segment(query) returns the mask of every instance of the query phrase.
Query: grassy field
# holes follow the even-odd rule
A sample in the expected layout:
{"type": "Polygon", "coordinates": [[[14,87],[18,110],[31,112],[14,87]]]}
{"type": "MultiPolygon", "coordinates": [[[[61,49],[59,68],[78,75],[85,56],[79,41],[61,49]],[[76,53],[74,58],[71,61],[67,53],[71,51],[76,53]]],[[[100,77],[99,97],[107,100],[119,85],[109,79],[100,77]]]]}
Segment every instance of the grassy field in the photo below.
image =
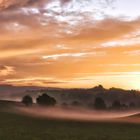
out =
{"type": "Polygon", "coordinates": [[[0,140],[140,140],[140,125],[138,124],[119,123],[95,122],[88,122],[68,121],[52,120],[41,118],[29,117],[27,116],[10,113],[0,111],[0,140]]]}

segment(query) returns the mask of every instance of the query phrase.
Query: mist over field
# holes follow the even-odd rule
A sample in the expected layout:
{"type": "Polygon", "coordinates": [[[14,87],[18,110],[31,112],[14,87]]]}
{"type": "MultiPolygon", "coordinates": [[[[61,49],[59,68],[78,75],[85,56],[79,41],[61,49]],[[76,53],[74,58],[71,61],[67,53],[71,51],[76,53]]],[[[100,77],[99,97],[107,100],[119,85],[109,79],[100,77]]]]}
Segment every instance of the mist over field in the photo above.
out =
{"type": "MultiPolygon", "coordinates": [[[[52,107],[48,108],[40,107],[29,107],[31,108],[23,107],[17,107],[13,109],[15,113],[21,113],[21,114],[34,117],[56,119],[65,120],[69,120],[86,121],[98,121],[105,122],[103,121],[112,122],[119,122],[124,121],[129,122],[129,118],[128,120],[127,117],[132,117],[130,116],[136,115],[140,113],[140,110],[130,110],[120,111],[116,111],[94,110],[79,108],[67,107],[69,108],[59,107],[52,107]]],[[[130,121],[140,123],[140,119],[136,121],[135,118],[133,121],[133,119],[130,121]]]]}

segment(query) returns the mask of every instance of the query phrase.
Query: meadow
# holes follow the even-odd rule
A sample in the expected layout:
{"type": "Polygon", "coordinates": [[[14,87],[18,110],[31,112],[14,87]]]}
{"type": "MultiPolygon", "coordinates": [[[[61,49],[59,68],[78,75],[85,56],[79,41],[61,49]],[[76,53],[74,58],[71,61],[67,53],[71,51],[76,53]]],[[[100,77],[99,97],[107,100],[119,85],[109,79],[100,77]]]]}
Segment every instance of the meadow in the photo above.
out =
{"type": "Polygon", "coordinates": [[[78,121],[64,120],[60,120],[37,117],[33,117],[26,115],[19,114],[6,111],[0,111],[0,140],[140,140],[140,124],[131,123],[117,122],[102,122],[78,121]]]}

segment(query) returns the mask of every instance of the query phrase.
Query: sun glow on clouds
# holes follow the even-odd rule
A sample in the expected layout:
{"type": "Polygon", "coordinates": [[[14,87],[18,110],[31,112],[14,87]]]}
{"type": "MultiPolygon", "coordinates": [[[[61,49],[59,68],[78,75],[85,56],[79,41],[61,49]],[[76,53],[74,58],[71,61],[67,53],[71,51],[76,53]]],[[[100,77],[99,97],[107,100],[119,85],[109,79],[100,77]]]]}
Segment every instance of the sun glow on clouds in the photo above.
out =
{"type": "Polygon", "coordinates": [[[86,53],[64,53],[62,54],[57,54],[45,56],[43,56],[43,59],[47,59],[52,58],[53,59],[57,59],[61,57],[80,57],[86,55],[86,53]]]}
{"type": "Polygon", "coordinates": [[[35,0],[37,1],[27,0],[22,1],[16,0],[6,0],[8,1],[1,0],[0,3],[0,50],[0,83],[9,84],[35,85],[67,87],[90,87],[98,84],[102,84],[108,87],[114,86],[128,88],[138,88],[138,83],[140,83],[140,46],[139,48],[140,42],[140,21],[139,16],[140,11],[138,5],[140,4],[139,0],[134,0],[133,2],[130,0],[126,1],[118,0],[60,0],[35,0]]]}
{"type": "Polygon", "coordinates": [[[55,59],[56,60],[60,58],[67,57],[72,57],[70,58],[74,57],[78,57],[76,58],[83,57],[91,55],[94,56],[92,55],[96,56],[105,55],[105,52],[99,52],[101,53],[93,52],[85,52],[83,53],[69,53],[57,54],[44,56],[41,58],[46,59],[55,59]]]}
{"type": "Polygon", "coordinates": [[[15,72],[14,68],[10,66],[0,66],[0,77],[14,74],[15,72]]]}

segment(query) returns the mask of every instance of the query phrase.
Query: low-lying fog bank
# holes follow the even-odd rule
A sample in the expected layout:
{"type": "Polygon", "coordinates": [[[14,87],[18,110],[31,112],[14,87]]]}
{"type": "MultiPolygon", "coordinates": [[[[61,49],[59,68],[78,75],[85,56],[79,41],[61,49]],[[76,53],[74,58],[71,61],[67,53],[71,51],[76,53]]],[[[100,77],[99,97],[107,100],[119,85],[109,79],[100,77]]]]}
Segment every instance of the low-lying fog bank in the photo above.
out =
{"type": "MultiPolygon", "coordinates": [[[[140,111],[136,110],[132,110],[128,111],[124,110],[120,111],[105,111],[91,110],[79,108],[75,108],[69,107],[65,108],[59,107],[53,107],[47,108],[35,106],[36,107],[16,107],[14,108],[14,112],[35,117],[43,117],[57,119],[66,119],[71,120],[88,121],[122,121],[122,120],[126,121],[129,116],[132,116],[140,113],[140,111]]],[[[139,121],[140,123],[140,120],[139,121]]]]}

